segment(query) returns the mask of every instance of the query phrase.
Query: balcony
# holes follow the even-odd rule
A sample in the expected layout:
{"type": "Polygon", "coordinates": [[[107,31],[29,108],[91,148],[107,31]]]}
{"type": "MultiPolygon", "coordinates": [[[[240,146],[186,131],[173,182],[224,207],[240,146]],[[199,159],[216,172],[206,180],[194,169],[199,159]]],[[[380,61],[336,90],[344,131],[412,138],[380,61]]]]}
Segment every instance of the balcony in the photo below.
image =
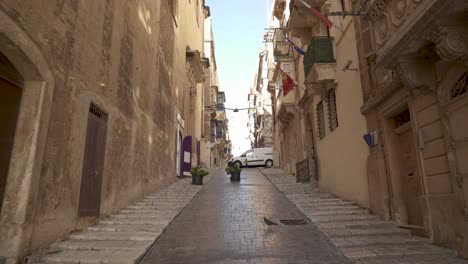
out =
{"type": "Polygon", "coordinates": [[[273,15],[279,20],[280,20],[283,18],[283,14],[286,8],[286,0],[276,0],[278,1],[274,1],[273,11],[273,15]]]}
{"type": "Polygon", "coordinates": [[[288,56],[289,54],[289,45],[286,41],[284,37],[284,33],[283,29],[275,29],[275,31],[273,39],[273,43],[274,55],[275,57],[288,56]]]}
{"type": "Polygon", "coordinates": [[[307,88],[311,94],[321,94],[329,88],[334,82],[336,78],[336,62],[334,54],[333,39],[325,36],[321,36],[319,37],[313,37],[308,47],[304,60],[304,71],[306,75],[305,83],[307,88]]]}
{"type": "Polygon", "coordinates": [[[216,111],[225,111],[225,107],[224,103],[217,103],[216,106],[216,111]]]}

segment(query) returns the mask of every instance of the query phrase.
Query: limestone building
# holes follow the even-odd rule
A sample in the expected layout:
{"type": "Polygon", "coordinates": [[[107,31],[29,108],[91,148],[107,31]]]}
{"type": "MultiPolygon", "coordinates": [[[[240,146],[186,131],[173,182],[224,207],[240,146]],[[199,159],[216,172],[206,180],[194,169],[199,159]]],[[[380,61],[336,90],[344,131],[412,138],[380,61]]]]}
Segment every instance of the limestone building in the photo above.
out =
{"type": "MultiPolygon", "coordinates": [[[[272,54],[277,65],[273,67],[270,89],[276,99],[275,110],[275,147],[279,152],[281,166],[301,179],[313,178],[319,181],[321,186],[345,198],[355,201],[364,206],[369,205],[366,171],[366,160],[369,150],[362,136],[367,133],[366,122],[359,109],[362,104],[362,92],[360,80],[354,25],[352,17],[335,16],[330,18],[335,27],[328,28],[300,1],[290,1],[276,0],[273,6],[271,33],[273,46],[272,54]],[[284,97],[281,71],[287,73],[296,83],[295,88],[284,97]]],[[[344,4],[339,1],[323,1],[304,1],[323,14],[332,10],[342,10],[344,4]]]]}
{"type": "Polygon", "coordinates": [[[2,113],[0,119],[0,262],[14,263],[26,254],[44,247],[57,240],[65,239],[72,231],[82,229],[96,222],[100,218],[118,210],[144,195],[176,180],[176,175],[185,175],[190,166],[200,163],[202,158],[200,146],[207,134],[202,134],[204,70],[208,65],[204,60],[204,22],[209,13],[202,0],[180,1],[104,1],[51,0],[47,1],[1,1],[0,6],[0,76],[2,113]]]}
{"type": "Polygon", "coordinates": [[[468,224],[467,220],[468,168],[468,92],[468,2],[461,0],[429,0],[425,1],[407,0],[384,1],[380,0],[356,1],[353,8],[368,15],[355,18],[364,102],[360,110],[365,115],[369,131],[375,131],[379,140],[371,149],[367,162],[367,172],[369,185],[370,207],[373,211],[400,224],[409,225],[416,230],[427,235],[436,243],[455,248],[468,258],[468,224]]]}

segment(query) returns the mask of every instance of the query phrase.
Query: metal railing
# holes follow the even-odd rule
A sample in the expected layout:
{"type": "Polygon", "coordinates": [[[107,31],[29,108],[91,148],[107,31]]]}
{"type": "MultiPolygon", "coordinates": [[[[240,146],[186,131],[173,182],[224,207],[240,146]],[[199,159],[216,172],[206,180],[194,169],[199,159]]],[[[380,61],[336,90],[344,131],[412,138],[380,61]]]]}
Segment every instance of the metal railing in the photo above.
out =
{"type": "Polygon", "coordinates": [[[315,63],[332,63],[336,62],[334,54],[333,39],[327,36],[317,36],[312,38],[309,45],[305,56],[304,57],[304,69],[306,76],[314,64],[315,63]]]}

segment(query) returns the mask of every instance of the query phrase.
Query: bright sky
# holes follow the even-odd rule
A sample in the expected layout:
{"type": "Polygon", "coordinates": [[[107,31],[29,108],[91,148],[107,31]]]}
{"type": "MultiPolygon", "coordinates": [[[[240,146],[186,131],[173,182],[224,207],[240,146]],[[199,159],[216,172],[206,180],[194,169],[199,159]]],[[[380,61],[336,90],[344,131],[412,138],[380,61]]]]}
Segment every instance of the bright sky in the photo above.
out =
{"type": "MultiPolygon", "coordinates": [[[[243,108],[248,107],[247,98],[250,88],[253,84],[254,77],[258,66],[258,56],[263,46],[263,33],[268,24],[267,14],[271,0],[206,0],[206,5],[210,6],[211,15],[213,19],[213,28],[215,44],[215,52],[220,85],[220,90],[226,92],[226,108],[243,108]]],[[[230,110],[226,110],[229,121],[229,126],[233,145],[231,153],[235,156],[239,155],[250,148],[250,141],[247,139],[249,131],[247,127],[247,111],[245,110],[235,113],[230,110]]]]}

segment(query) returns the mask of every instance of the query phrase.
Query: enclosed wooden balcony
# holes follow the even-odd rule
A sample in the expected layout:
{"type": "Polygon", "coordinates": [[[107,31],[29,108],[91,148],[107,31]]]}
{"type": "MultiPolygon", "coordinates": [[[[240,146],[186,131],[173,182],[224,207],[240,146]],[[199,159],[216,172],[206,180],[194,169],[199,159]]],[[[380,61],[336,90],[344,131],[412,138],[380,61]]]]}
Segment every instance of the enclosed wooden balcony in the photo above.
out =
{"type": "Polygon", "coordinates": [[[336,60],[334,54],[333,39],[327,36],[317,36],[312,38],[304,58],[304,71],[306,75],[305,84],[311,94],[321,94],[328,86],[328,84],[333,84],[336,78],[336,60]]]}

